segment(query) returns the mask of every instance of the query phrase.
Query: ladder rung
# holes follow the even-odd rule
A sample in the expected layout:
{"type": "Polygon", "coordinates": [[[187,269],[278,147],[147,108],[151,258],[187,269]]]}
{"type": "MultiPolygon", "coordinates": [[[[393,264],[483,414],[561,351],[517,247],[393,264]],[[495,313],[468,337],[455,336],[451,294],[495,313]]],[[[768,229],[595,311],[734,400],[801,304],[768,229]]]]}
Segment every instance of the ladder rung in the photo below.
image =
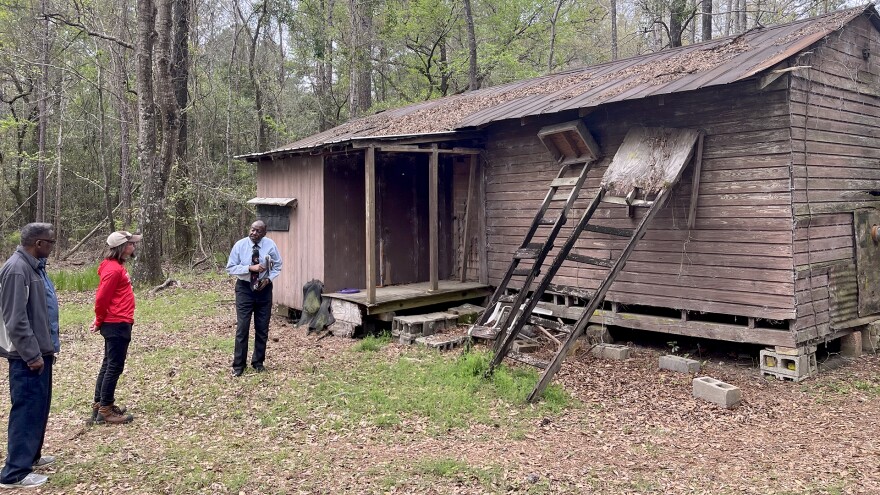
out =
{"type": "Polygon", "coordinates": [[[539,225],[552,225],[556,223],[557,219],[558,218],[546,217],[543,218],[538,221],[539,225]]]}
{"type": "Polygon", "coordinates": [[[556,193],[552,196],[551,201],[565,201],[569,200],[570,192],[565,192],[563,193],[556,193]]]}
{"type": "Polygon", "coordinates": [[[592,291],[580,288],[562,285],[552,284],[552,283],[547,286],[547,292],[576,297],[584,299],[590,299],[594,296],[594,291],[592,291]]]}
{"type": "Polygon", "coordinates": [[[516,361],[536,367],[542,369],[546,369],[549,364],[548,362],[539,359],[528,355],[512,351],[507,353],[507,357],[516,361]]]}
{"type": "Polygon", "coordinates": [[[510,295],[504,295],[499,298],[499,302],[506,303],[513,303],[516,299],[516,295],[512,294],[508,294],[510,295]]]}
{"type": "Polygon", "coordinates": [[[606,267],[610,268],[614,264],[614,260],[606,259],[601,259],[593,257],[571,253],[567,255],[566,259],[577,262],[589,264],[606,267]]]}
{"type": "Polygon", "coordinates": [[[558,178],[554,179],[551,183],[551,187],[575,187],[580,179],[581,178],[575,177],[571,178],[558,178]]]}
{"type": "Polygon", "coordinates": [[[633,229],[625,229],[587,224],[584,229],[593,232],[601,233],[611,235],[623,237],[631,237],[635,234],[633,229]]]}
{"type": "Polygon", "coordinates": [[[519,259],[535,259],[539,256],[543,246],[539,245],[535,246],[529,245],[529,247],[523,248],[518,249],[514,254],[514,258],[519,259]]]}
{"type": "Polygon", "coordinates": [[[492,327],[480,326],[474,325],[469,331],[469,336],[489,340],[493,340],[498,336],[498,331],[492,327]]]}
{"type": "Polygon", "coordinates": [[[602,199],[603,202],[622,205],[628,206],[643,207],[648,207],[652,206],[655,202],[646,200],[634,199],[628,202],[626,198],[622,197],[612,196],[604,196],[602,199]]]}
{"type": "MultiPolygon", "coordinates": [[[[528,276],[532,273],[533,269],[529,268],[525,268],[523,269],[518,269],[513,271],[512,275],[515,276],[528,276]]],[[[537,269],[535,271],[535,276],[539,275],[541,270],[537,269]]]]}

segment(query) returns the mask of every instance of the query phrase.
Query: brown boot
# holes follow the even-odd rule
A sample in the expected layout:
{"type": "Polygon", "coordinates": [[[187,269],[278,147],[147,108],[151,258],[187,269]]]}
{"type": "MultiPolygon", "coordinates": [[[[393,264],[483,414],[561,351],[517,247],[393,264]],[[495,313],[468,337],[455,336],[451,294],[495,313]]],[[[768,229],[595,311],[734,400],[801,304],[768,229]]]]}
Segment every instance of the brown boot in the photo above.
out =
{"type": "Polygon", "coordinates": [[[120,424],[130,423],[133,419],[133,415],[120,412],[122,411],[111,404],[107,406],[99,406],[97,417],[95,422],[97,423],[120,424]]]}
{"type": "MultiPolygon", "coordinates": [[[[99,415],[100,402],[94,402],[92,406],[91,422],[97,424],[104,423],[104,418],[99,415]]],[[[126,406],[120,406],[112,405],[113,410],[120,415],[124,415],[127,410],[126,406]]]]}

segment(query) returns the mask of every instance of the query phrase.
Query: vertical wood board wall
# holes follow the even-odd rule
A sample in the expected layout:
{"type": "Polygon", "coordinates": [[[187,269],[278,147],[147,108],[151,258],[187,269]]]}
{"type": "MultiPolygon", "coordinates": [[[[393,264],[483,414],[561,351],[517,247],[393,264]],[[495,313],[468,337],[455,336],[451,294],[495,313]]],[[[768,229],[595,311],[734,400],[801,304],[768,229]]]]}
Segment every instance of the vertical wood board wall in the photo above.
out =
{"type": "Polygon", "coordinates": [[[275,161],[262,161],[257,164],[257,195],[263,197],[295,197],[299,205],[291,211],[289,232],[268,232],[267,236],[277,243],[283,261],[282,271],[274,285],[273,296],[275,303],[298,309],[302,309],[302,285],[313,278],[323,280],[324,250],[323,230],[324,226],[323,161],[320,156],[298,156],[275,161]]]}
{"type": "MultiPolygon", "coordinates": [[[[778,81],[761,92],[754,80],[705,91],[614,104],[599,108],[583,120],[602,150],[603,158],[589,176],[573,217],[579,216],[629,128],[641,125],[704,129],[706,136],[695,229],[687,230],[692,169],[689,165],[666,207],[659,213],[606,298],[623,303],[774,319],[795,318],[795,279],[793,267],[790,179],[791,152],[790,121],[786,83],[778,81]]],[[[486,197],[490,283],[498,283],[558,169],[536,136],[541,127],[562,121],[561,117],[527,124],[498,124],[489,129],[486,197]]],[[[606,271],[596,267],[565,262],[555,283],[590,289],[596,288],[606,271]]],[[[615,258],[627,241],[585,232],[574,251],[599,258],[615,258]]],[[[596,213],[605,226],[634,227],[640,215],[629,220],[624,207],[608,207],[596,213]]]]}
{"type": "MultiPolygon", "coordinates": [[[[830,325],[858,318],[859,298],[854,243],[853,210],[880,207],[880,159],[880,36],[868,20],[863,17],[857,19],[813,49],[794,60],[793,65],[810,65],[810,70],[794,72],[791,78],[791,106],[793,161],[793,209],[797,220],[795,234],[795,263],[799,272],[813,272],[814,278],[806,277],[802,280],[822,283],[814,275],[822,269],[828,271],[829,297],[828,319],[820,318],[812,327],[807,319],[798,323],[798,328],[815,329],[819,335],[830,333],[830,325]]],[[[798,297],[798,315],[812,315],[814,302],[810,297],[798,297]]]]}

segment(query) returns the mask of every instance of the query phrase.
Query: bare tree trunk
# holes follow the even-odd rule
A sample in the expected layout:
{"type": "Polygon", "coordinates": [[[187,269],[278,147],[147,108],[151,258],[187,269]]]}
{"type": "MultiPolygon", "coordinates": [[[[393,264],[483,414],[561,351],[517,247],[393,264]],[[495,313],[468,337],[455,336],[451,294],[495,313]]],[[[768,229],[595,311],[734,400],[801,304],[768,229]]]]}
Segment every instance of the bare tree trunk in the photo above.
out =
{"type": "Polygon", "coordinates": [[[617,0],[610,0],[611,41],[611,56],[612,60],[616,60],[619,58],[618,37],[617,14],[617,0]]]}
{"type": "Polygon", "coordinates": [[[350,71],[350,79],[351,83],[349,103],[351,116],[356,117],[365,114],[372,104],[371,63],[372,41],[372,14],[370,0],[349,0],[349,4],[351,24],[351,37],[352,43],[350,50],[352,57],[350,71]]]}
{"type": "MultiPolygon", "coordinates": [[[[113,201],[111,197],[112,191],[112,183],[111,174],[106,162],[106,141],[105,137],[106,133],[106,123],[104,96],[104,75],[103,67],[100,63],[96,65],[97,74],[98,126],[97,146],[98,162],[103,178],[103,198],[104,207],[108,222],[108,232],[112,232],[116,230],[113,214],[113,201]]],[[[94,42],[96,54],[100,50],[97,40],[94,42]]]]}
{"type": "Polygon", "coordinates": [[[46,215],[46,147],[48,120],[49,76],[49,52],[50,48],[49,33],[49,21],[47,16],[48,6],[48,0],[40,0],[40,13],[43,19],[41,42],[41,72],[38,96],[39,119],[38,124],[38,162],[36,212],[35,220],[39,222],[45,221],[46,215]]]}
{"type": "Polygon", "coordinates": [[[552,73],[554,68],[554,63],[556,36],[557,20],[562,7],[565,0],[557,0],[555,8],[550,20],[550,42],[548,58],[548,73],[552,73]]]}
{"type": "MultiPolygon", "coordinates": [[[[128,80],[126,51],[115,43],[110,43],[111,58],[114,67],[113,76],[113,85],[117,110],[119,114],[119,131],[120,135],[119,146],[119,193],[122,210],[122,229],[129,230],[132,225],[132,184],[130,168],[131,159],[130,130],[130,123],[132,119],[132,113],[127,95],[128,89],[128,80]]],[[[128,4],[124,1],[120,6],[120,21],[117,36],[121,39],[126,39],[125,30],[128,25],[128,4]]]]}
{"type": "MultiPolygon", "coordinates": [[[[173,62],[171,69],[176,105],[180,112],[180,126],[178,144],[176,150],[176,163],[177,179],[174,186],[185,190],[189,187],[190,177],[187,155],[188,141],[188,125],[187,108],[189,104],[188,93],[189,67],[189,61],[190,0],[178,0],[174,2],[173,20],[174,24],[173,55],[173,62]]],[[[177,199],[175,203],[175,222],[174,226],[175,240],[175,252],[178,257],[185,258],[188,254],[192,247],[191,214],[189,210],[188,194],[176,194],[177,199]]]]}
{"type": "Polygon", "coordinates": [[[263,151],[268,143],[268,128],[265,117],[265,111],[263,99],[262,88],[257,76],[256,61],[256,49],[261,35],[262,29],[265,25],[268,14],[267,7],[264,3],[256,4],[259,14],[255,30],[252,32],[246,18],[241,11],[237,0],[234,3],[237,14],[242,22],[243,27],[247,32],[250,39],[250,45],[248,57],[248,73],[254,92],[254,103],[257,114],[258,126],[258,131],[256,147],[257,151],[263,151]]]}
{"type": "Polygon", "coordinates": [[[739,18],[740,16],[739,25],[739,29],[738,33],[743,33],[748,29],[747,16],[747,0],[739,0],[739,18]]]}
{"type": "Polygon", "coordinates": [[[56,147],[56,177],[55,206],[53,220],[53,224],[55,228],[56,238],[59,244],[57,249],[53,252],[56,260],[61,252],[65,249],[67,245],[65,232],[66,228],[61,221],[61,207],[63,176],[62,171],[63,137],[63,122],[65,107],[65,99],[63,96],[63,90],[65,82],[63,75],[59,86],[62,92],[59,96],[59,105],[58,128],[56,147]]]}
{"type": "Polygon", "coordinates": [[[713,10],[712,0],[702,0],[702,41],[707,41],[712,39],[712,8],[713,10]]]}
{"type": "MultiPolygon", "coordinates": [[[[475,29],[472,10],[472,6],[470,0],[464,0],[464,9],[468,41],[469,65],[468,71],[469,83],[469,90],[472,91],[479,89],[480,83],[478,76],[478,68],[477,51],[475,29]]],[[[552,62],[552,49],[551,51],[551,64],[552,62]]]]}
{"type": "Polygon", "coordinates": [[[732,30],[732,24],[734,17],[733,11],[734,5],[734,0],[726,0],[725,26],[724,35],[729,36],[732,30]]]}

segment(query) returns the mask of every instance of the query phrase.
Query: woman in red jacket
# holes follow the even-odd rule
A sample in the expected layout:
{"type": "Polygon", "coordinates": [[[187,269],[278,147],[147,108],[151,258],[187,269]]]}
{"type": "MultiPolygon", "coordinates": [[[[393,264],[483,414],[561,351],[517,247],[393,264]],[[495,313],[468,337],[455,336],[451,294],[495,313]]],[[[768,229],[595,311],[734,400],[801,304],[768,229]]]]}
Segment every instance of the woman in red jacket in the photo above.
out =
{"type": "Polygon", "coordinates": [[[104,357],[96,380],[93,408],[93,419],[94,423],[124,424],[133,420],[133,416],[126,413],[125,407],[115,406],[115,391],[119,377],[123,371],[131,336],[134,319],[135,303],[131,281],[124,264],[133,255],[137,243],[142,239],[142,235],[135,235],[125,231],[117,231],[109,235],[106,241],[110,251],[98,268],[100,280],[95,299],[95,319],[90,328],[93,333],[100,332],[104,339],[104,357]]]}

